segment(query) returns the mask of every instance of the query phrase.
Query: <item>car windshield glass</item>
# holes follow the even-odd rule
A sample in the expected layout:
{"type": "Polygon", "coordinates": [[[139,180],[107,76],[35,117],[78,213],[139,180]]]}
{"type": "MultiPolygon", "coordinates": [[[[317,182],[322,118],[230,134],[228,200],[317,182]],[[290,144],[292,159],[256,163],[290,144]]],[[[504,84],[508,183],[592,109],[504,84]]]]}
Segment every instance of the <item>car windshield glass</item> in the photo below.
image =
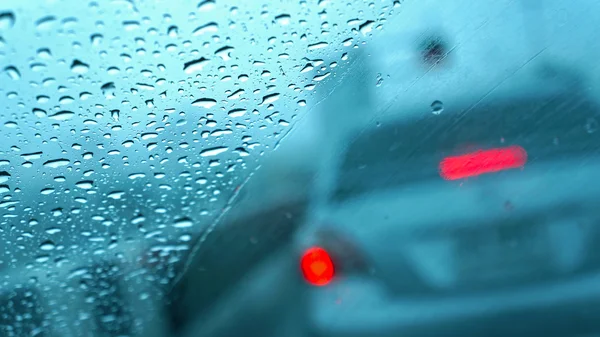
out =
{"type": "Polygon", "coordinates": [[[63,336],[117,337],[366,336],[442,335],[483,336],[579,336],[600,333],[597,279],[600,272],[598,209],[600,166],[600,66],[599,0],[511,0],[0,0],[0,337],[63,336]]]}

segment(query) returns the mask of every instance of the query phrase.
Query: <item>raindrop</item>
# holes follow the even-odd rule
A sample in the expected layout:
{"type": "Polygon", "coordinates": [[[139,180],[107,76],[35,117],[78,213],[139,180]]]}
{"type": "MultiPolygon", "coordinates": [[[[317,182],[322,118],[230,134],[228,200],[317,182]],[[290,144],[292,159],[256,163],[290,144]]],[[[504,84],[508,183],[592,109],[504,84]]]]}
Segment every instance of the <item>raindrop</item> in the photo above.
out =
{"type": "Polygon", "coordinates": [[[311,63],[307,63],[301,70],[301,71],[299,72],[304,73],[308,72],[314,69],[313,65],[311,63]]]}
{"type": "Polygon", "coordinates": [[[95,33],[97,34],[92,34],[90,37],[90,42],[93,44],[91,45],[97,46],[102,42],[103,36],[104,35],[99,34],[95,33]]]}
{"type": "Polygon", "coordinates": [[[324,48],[328,46],[328,43],[326,42],[319,42],[317,43],[316,43],[308,45],[308,50],[315,50],[324,48]]]}
{"type": "Polygon", "coordinates": [[[275,21],[281,25],[289,25],[290,23],[291,16],[288,14],[282,14],[275,17],[275,21]]]}
{"type": "Polygon", "coordinates": [[[209,109],[215,106],[217,102],[215,99],[209,98],[200,98],[202,99],[198,99],[193,102],[192,103],[193,106],[200,107],[204,108],[209,109]]]}
{"type": "Polygon", "coordinates": [[[4,70],[11,79],[15,80],[19,80],[21,76],[21,75],[17,68],[13,66],[8,66],[4,68],[4,70]]]}
{"type": "Polygon", "coordinates": [[[201,59],[198,59],[188,62],[185,63],[183,69],[186,74],[190,74],[199,71],[201,71],[205,65],[209,62],[209,59],[207,59],[203,57],[199,58],[201,59]]]}
{"type": "Polygon", "coordinates": [[[314,81],[318,82],[323,80],[332,74],[330,73],[332,72],[327,72],[327,73],[319,75],[314,76],[313,79],[314,81]]]}
{"type": "Polygon", "coordinates": [[[226,46],[219,49],[214,53],[215,55],[220,57],[225,61],[227,61],[231,59],[230,53],[234,50],[234,48],[230,46],[226,46]]]}
{"type": "Polygon", "coordinates": [[[41,95],[40,95],[36,97],[37,102],[41,104],[47,103],[49,100],[50,99],[49,96],[41,95]]]}
{"type": "Polygon", "coordinates": [[[111,116],[117,123],[119,120],[120,114],[120,110],[116,109],[112,110],[111,111],[111,116]]]}
{"type": "Polygon", "coordinates": [[[142,140],[148,140],[159,137],[158,136],[158,134],[154,132],[151,132],[147,133],[143,133],[141,136],[142,140]]]}
{"type": "Polygon", "coordinates": [[[436,115],[438,115],[442,113],[444,108],[443,105],[444,104],[440,101],[436,100],[431,105],[432,113],[436,115]]]}
{"type": "Polygon", "coordinates": [[[0,31],[5,30],[6,30],[13,27],[15,22],[15,16],[13,12],[0,12],[0,31]]]}
{"type": "Polygon", "coordinates": [[[274,103],[275,101],[279,100],[280,96],[280,94],[278,93],[275,93],[264,96],[261,105],[274,103]]]}
{"type": "Polygon", "coordinates": [[[48,116],[45,110],[37,108],[34,108],[32,111],[36,117],[40,118],[48,116]]]}
{"type": "Polygon", "coordinates": [[[55,192],[55,189],[53,188],[45,188],[40,191],[40,192],[42,195],[46,195],[51,194],[55,192]]]}
{"type": "Polygon", "coordinates": [[[46,251],[50,251],[55,249],[56,247],[55,243],[49,240],[48,241],[44,241],[40,246],[40,249],[46,251]]]}
{"type": "Polygon", "coordinates": [[[112,199],[117,200],[121,199],[125,192],[121,191],[113,191],[107,195],[107,197],[112,199]]]}
{"type": "Polygon", "coordinates": [[[4,171],[0,171],[0,184],[5,183],[8,181],[11,176],[8,172],[4,171]]]}
{"type": "Polygon", "coordinates": [[[193,224],[193,220],[187,217],[183,217],[183,218],[176,219],[174,222],[173,227],[178,228],[188,228],[192,226],[193,224]]]}
{"type": "Polygon", "coordinates": [[[204,25],[197,27],[192,33],[193,36],[196,36],[204,34],[204,33],[213,32],[213,33],[218,31],[218,24],[215,22],[211,22],[204,25]]]}
{"type": "Polygon", "coordinates": [[[133,180],[143,178],[146,176],[144,173],[133,173],[128,176],[128,178],[133,180]]]}
{"type": "Polygon", "coordinates": [[[37,50],[37,53],[40,58],[46,59],[50,59],[52,56],[50,49],[46,48],[41,48],[37,50]]]}
{"type": "Polygon", "coordinates": [[[46,233],[51,235],[56,234],[62,231],[61,230],[60,228],[52,227],[47,229],[46,228],[46,233]]]}
{"type": "Polygon", "coordinates": [[[228,147],[213,147],[215,148],[211,148],[203,150],[200,152],[200,156],[205,157],[215,156],[227,151],[228,149],[228,147]]]}
{"type": "Polygon", "coordinates": [[[69,164],[70,162],[70,160],[69,159],[61,158],[60,159],[56,159],[47,161],[44,163],[43,162],[43,166],[51,168],[57,168],[65,166],[69,164]]]}
{"type": "Polygon", "coordinates": [[[231,118],[241,117],[245,115],[247,111],[246,109],[240,108],[236,108],[238,109],[233,109],[228,112],[228,116],[233,117],[231,118]]]}
{"type": "Polygon", "coordinates": [[[373,28],[374,23],[375,22],[371,20],[367,20],[367,21],[360,25],[359,27],[359,31],[364,35],[365,35],[371,32],[373,28]]]}
{"type": "Polygon", "coordinates": [[[82,180],[84,181],[80,181],[75,184],[78,188],[85,189],[91,189],[93,186],[93,181],[89,180],[82,180]]]}
{"type": "Polygon", "coordinates": [[[30,65],[30,69],[34,72],[39,72],[44,70],[45,68],[46,70],[46,65],[42,63],[34,63],[30,65]]]}
{"type": "Polygon", "coordinates": [[[46,16],[34,22],[36,23],[36,28],[40,31],[45,31],[50,29],[56,20],[56,16],[46,16]]]}
{"type": "Polygon", "coordinates": [[[4,126],[8,128],[17,128],[18,126],[17,122],[13,121],[9,121],[5,123],[4,126]]]}
{"type": "Polygon", "coordinates": [[[111,99],[115,97],[114,90],[115,92],[116,88],[114,84],[114,82],[107,82],[101,86],[101,89],[103,94],[107,99],[111,99]]]}
{"type": "Polygon", "coordinates": [[[123,23],[123,27],[124,27],[126,31],[130,31],[138,29],[140,27],[140,23],[137,21],[124,21],[123,23]]]}
{"type": "Polygon", "coordinates": [[[49,116],[47,117],[56,120],[62,121],[70,119],[75,115],[74,112],[65,110],[61,111],[49,116]]]}
{"type": "Polygon", "coordinates": [[[70,104],[74,102],[74,98],[69,96],[64,96],[59,99],[59,103],[63,105],[68,104],[70,104]]]}
{"type": "Polygon", "coordinates": [[[77,74],[83,74],[89,71],[89,65],[77,59],[74,59],[71,65],[71,71],[77,74]]]}
{"type": "Polygon", "coordinates": [[[197,7],[198,11],[203,12],[205,12],[213,10],[215,7],[215,1],[213,0],[204,0],[199,3],[197,7]]]}
{"type": "Polygon", "coordinates": [[[35,152],[31,153],[23,154],[20,156],[25,160],[35,160],[40,159],[43,152],[39,151],[40,152],[35,152]]]}
{"type": "Polygon", "coordinates": [[[172,38],[176,38],[178,34],[178,27],[176,26],[170,26],[167,31],[167,35],[172,38]]]}
{"type": "Polygon", "coordinates": [[[378,87],[382,85],[383,79],[382,74],[380,73],[378,73],[376,79],[376,87],[378,87]]]}

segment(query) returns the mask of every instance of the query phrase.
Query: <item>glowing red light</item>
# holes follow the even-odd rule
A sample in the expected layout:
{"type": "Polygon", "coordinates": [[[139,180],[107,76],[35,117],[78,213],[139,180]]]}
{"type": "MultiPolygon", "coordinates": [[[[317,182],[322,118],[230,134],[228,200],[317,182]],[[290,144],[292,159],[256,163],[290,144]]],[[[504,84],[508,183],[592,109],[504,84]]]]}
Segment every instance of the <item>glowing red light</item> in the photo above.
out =
{"type": "Polygon", "coordinates": [[[479,150],[475,152],[458,156],[444,158],[440,163],[439,168],[441,177],[447,180],[454,180],[510,169],[523,167],[527,161],[527,153],[521,146],[510,146],[510,147],[490,149],[488,150],[479,150]]]}
{"type": "Polygon", "coordinates": [[[334,265],[327,251],[319,247],[313,247],[308,249],[307,249],[301,259],[301,267],[304,278],[311,284],[317,286],[324,286],[331,282],[334,276],[334,265]]]}

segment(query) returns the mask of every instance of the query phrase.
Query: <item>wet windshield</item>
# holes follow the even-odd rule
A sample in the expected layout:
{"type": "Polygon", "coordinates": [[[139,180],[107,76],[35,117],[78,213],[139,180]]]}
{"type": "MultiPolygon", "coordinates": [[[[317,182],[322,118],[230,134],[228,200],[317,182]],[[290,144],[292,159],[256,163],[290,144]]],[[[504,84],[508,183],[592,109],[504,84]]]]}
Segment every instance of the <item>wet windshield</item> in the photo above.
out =
{"type": "Polygon", "coordinates": [[[30,0],[0,2],[0,337],[43,336],[180,336],[365,336],[442,335],[487,336],[580,336],[600,333],[596,312],[600,309],[598,231],[600,123],[599,81],[600,33],[595,29],[600,10],[598,1],[462,0],[285,1],[179,0],[30,0]]]}

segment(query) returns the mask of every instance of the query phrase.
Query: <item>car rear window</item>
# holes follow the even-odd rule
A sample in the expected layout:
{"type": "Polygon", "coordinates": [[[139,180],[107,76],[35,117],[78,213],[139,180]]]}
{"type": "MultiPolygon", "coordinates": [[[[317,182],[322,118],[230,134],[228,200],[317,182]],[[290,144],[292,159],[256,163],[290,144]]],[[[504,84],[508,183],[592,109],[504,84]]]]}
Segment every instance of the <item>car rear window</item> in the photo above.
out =
{"type": "Polygon", "coordinates": [[[599,106],[591,99],[575,92],[543,98],[486,103],[453,111],[447,109],[441,114],[429,114],[419,118],[384,124],[378,128],[359,134],[348,146],[338,172],[334,200],[341,200],[359,194],[379,189],[392,188],[433,179],[442,179],[439,172],[440,164],[445,158],[494,149],[509,149],[517,147],[526,150],[527,162],[531,164],[542,161],[559,159],[567,157],[581,160],[597,153],[600,149],[600,135],[597,131],[599,106]]]}

